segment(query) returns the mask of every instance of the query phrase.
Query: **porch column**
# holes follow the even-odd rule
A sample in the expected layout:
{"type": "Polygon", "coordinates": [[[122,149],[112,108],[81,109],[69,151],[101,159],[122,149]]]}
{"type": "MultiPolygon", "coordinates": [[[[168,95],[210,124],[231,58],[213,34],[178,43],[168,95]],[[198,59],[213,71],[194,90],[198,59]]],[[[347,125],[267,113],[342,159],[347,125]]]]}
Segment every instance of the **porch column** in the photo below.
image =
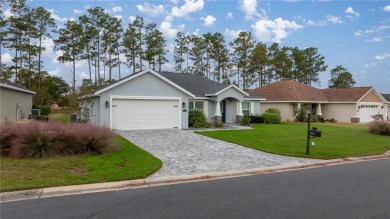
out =
{"type": "Polygon", "coordinates": [[[321,107],[321,103],[318,103],[317,110],[317,115],[322,116],[321,107]]]}
{"type": "Polygon", "coordinates": [[[301,103],[298,103],[297,109],[298,111],[301,107],[301,103]]]}
{"type": "Polygon", "coordinates": [[[237,112],[236,119],[236,123],[241,123],[241,119],[242,120],[244,116],[243,117],[242,107],[242,103],[241,101],[237,101],[238,106],[237,109],[238,109],[237,112]]]}
{"type": "Polygon", "coordinates": [[[219,101],[216,102],[216,107],[214,117],[214,121],[215,123],[219,123],[222,122],[222,116],[220,106],[221,102],[219,101]]]}

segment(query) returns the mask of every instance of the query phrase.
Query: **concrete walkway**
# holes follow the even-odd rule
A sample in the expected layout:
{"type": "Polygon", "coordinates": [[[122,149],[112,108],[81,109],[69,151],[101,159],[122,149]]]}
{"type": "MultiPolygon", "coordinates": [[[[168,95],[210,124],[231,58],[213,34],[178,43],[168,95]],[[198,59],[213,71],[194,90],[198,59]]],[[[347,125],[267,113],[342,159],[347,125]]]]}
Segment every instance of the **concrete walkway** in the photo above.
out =
{"type": "Polygon", "coordinates": [[[314,159],[297,158],[270,154],[219,140],[199,135],[190,130],[166,129],[160,130],[145,130],[123,131],[118,131],[118,133],[140,147],[151,153],[163,161],[163,167],[149,178],[173,177],[184,175],[191,175],[214,172],[222,172],[246,169],[255,168],[278,166],[282,165],[310,163],[318,161],[314,159]]]}

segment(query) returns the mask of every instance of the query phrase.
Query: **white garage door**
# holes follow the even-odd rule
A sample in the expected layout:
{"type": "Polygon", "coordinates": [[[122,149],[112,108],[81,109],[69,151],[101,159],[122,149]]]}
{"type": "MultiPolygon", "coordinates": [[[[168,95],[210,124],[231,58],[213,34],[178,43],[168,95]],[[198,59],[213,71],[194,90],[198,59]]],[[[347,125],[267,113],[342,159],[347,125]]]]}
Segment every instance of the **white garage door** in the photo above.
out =
{"type": "Polygon", "coordinates": [[[172,100],[130,99],[113,99],[112,104],[112,129],[124,130],[145,129],[152,129],[175,128],[179,128],[180,114],[180,102],[177,100],[172,100]]]}
{"type": "Polygon", "coordinates": [[[362,104],[360,107],[360,122],[370,122],[374,120],[371,116],[376,114],[380,113],[381,109],[380,105],[370,104],[362,104]]]}

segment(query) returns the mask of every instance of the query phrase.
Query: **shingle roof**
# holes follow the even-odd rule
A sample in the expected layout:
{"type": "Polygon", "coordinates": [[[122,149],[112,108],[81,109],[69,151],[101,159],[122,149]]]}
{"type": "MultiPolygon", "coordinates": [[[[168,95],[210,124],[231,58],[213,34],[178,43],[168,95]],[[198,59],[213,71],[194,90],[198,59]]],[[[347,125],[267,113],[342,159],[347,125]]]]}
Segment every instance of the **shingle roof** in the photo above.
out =
{"type": "Polygon", "coordinates": [[[330,102],[356,102],[364,96],[372,87],[356,87],[350,88],[328,89],[319,89],[291,80],[283,80],[285,81],[280,81],[269,84],[251,91],[253,93],[265,97],[267,101],[295,101],[330,102]]]}
{"type": "Polygon", "coordinates": [[[223,89],[229,86],[229,85],[216,82],[203,77],[198,75],[183,73],[176,73],[164,72],[159,74],[171,81],[190,92],[193,94],[198,97],[205,97],[205,94],[214,94],[223,89]]]}
{"type": "Polygon", "coordinates": [[[260,96],[265,97],[267,101],[327,101],[327,97],[323,94],[321,90],[301,83],[291,80],[284,80],[282,81],[278,81],[250,91],[250,93],[260,96]]]}
{"type": "Polygon", "coordinates": [[[372,87],[353,87],[351,88],[323,89],[322,91],[330,102],[335,102],[339,101],[348,102],[356,102],[364,96],[371,88],[372,87]]]}
{"type": "Polygon", "coordinates": [[[16,90],[23,92],[34,94],[36,93],[34,91],[27,88],[23,86],[12,82],[6,79],[0,79],[0,87],[3,87],[11,89],[16,90]]]}
{"type": "Polygon", "coordinates": [[[390,102],[390,94],[380,94],[388,101],[386,102],[390,102]]]}

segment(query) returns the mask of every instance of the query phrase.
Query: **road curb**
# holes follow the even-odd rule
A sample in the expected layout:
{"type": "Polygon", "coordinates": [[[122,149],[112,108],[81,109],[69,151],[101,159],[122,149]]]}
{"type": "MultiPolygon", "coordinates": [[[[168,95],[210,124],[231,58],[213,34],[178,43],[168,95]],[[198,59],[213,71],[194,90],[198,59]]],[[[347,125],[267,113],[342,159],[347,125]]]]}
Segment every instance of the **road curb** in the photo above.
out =
{"type": "Polygon", "coordinates": [[[45,198],[49,197],[70,195],[118,190],[124,189],[148,187],[174,184],[190,182],[212,180],[253,175],[267,174],[288,171],[329,166],[373,160],[386,159],[390,158],[390,153],[388,152],[382,155],[378,155],[361,157],[354,157],[326,160],[321,160],[311,163],[298,163],[268,167],[263,167],[247,169],[222,172],[217,172],[177,176],[169,177],[151,178],[131,180],[113,182],[88,184],[67,186],[28,190],[0,193],[0,201],[5,202],[32,199],[45,198]]]}

